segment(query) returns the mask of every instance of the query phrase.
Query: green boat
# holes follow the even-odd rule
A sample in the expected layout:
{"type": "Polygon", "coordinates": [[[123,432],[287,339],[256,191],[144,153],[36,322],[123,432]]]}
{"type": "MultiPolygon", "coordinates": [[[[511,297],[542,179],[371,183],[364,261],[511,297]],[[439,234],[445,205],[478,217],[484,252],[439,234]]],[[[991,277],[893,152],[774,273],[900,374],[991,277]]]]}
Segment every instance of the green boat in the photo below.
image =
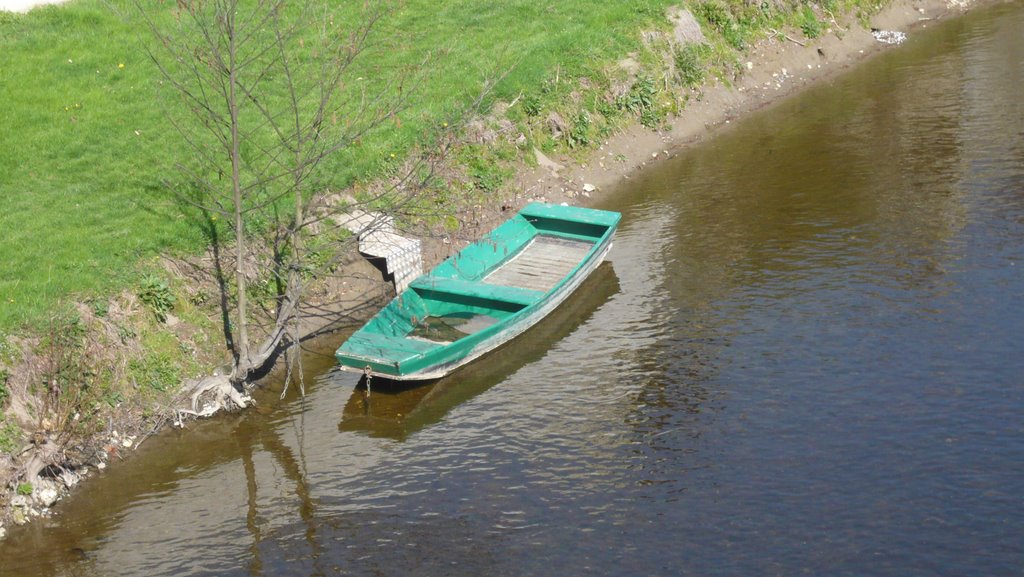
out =
{"type": "Polygon", "coordinates": [[[618,212],[538,203],[532,203],[492,232],[410,283],[409,287],[355,333],[338,349],[336,356],[342,369],[393,380],[409,381],[437,379],[495,349],[527,330],[562,303],[601,262],[611,247],[613,235],[621,216],[618,212]]]}

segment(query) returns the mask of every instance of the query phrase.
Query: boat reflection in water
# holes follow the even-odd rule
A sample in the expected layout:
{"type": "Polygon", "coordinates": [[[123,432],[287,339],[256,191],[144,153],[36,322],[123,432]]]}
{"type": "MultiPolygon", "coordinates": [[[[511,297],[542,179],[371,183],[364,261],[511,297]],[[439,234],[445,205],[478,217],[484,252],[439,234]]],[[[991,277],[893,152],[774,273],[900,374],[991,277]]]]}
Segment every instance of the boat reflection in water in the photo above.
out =
{"type": "Polygon", "coordinates": [[[365,376],[361,378],[344,408],[339,431],[364,431],[372,436],[402,439],[429,425],[440,421],[455,406],[487,390],[527,364],[540,360],[559,341],[572,333],[583,324],[606,302],[619,291],[619,281],[610,262],[606,261],[598,267],[574,294],[544,319],[511,342],[440,380],[428,383],[390,381],[379,377],[373,377],[368,390],[365,376]]]}

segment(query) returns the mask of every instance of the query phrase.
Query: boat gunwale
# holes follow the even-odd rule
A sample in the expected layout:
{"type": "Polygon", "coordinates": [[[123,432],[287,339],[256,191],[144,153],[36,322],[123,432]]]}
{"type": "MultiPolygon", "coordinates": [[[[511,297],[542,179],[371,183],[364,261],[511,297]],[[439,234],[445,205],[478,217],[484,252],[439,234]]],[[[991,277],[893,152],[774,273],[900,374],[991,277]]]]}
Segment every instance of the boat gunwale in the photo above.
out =
{"type": "MultiPolygon", "coordinates": [[[[458,344],[468,348],[466,353],[455,357],[443,356],[438,362],[407,373],[401,373],[400,360],[380,358],[373,355],[343,351],[348,341],[338,349],[337,356],[342,370],[367,374],[395,381],[416,381],[433,380],[445,376],[456,369],[513,340],[543,318],[565,300],[593,271],[604,259],[611,247],[614,234],[620,217],[616,214],[582,221],[584,225],[604,226],[604,232],[598,237],[562,233],[558,231],[541,230],[534,227],[535,218],[527,210],[532,208],[536,212],[552,212],[549,205],[533,203],[519,213],[534,229],[529,239],[514,252],[480,275],[478,280],[457,279],[461,282],[485,285],[489,288],[511,286],[486,284],[486,278],[521,255],[541,235],[573,241],[583,241],[593,244],[587,251],[558,282],[533,302],[509,314],[492,325],[453,341],[445,343],[421,339],[416,340],[437,344],[438,348],[414,354],[413,358],[437,353],[438,349],[456,350],[458,344]],[[366,367],[356,366],[366,361],[366,367]]],[[[430,279],[445,279],[434,275],[432,270],[412,282],[409,290],[430,292],[430,279]]],[[[475,244],[493,242],[500,226],[475,244]]],[[[409,339],[406,335],[390,337],[399,342],[409,339]]],[[[401,299],[400,295],[384,308],[394,306],[401,299]]],[[[538,219],[555,219],[543,213],[538,219]]],[[[477,297],[500,302],[497,297],[477,297]]],[[[572,223],[580,222],[572,219],[562,219],[572,223]]],[[[436,290],[435,294],[442,295],[444,290],[436,290]]],[[[352,336],[366,329],[365,325],[352,336]]],[[[507,304],[522,305],[520,301],[507,304]]],[[[591,211],[595,209],[575,209],[591,211]]]]}

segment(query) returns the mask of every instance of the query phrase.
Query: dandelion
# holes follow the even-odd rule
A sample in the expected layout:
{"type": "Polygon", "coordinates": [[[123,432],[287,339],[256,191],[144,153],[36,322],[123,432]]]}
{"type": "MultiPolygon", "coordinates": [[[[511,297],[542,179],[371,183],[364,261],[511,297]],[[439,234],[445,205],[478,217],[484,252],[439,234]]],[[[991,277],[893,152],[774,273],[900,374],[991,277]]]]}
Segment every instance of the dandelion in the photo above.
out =
{"type": "Polygon", "coordinates": [[[119,63],[118,66],[119,69],[123,69],[125,68],[125,64],[123,63],[119,63]]]}
{"type": "Polygon", "coordinates": [[[67,61],[69,64],[73,63],[73,61],[70,57],[67,61]]]}
{"type": "Polygon", "coordinates": [[[442,123],[443,128],[447,128],[448,127],[448,123],[447,122],[443,122],[443,125],[442,123]]]}

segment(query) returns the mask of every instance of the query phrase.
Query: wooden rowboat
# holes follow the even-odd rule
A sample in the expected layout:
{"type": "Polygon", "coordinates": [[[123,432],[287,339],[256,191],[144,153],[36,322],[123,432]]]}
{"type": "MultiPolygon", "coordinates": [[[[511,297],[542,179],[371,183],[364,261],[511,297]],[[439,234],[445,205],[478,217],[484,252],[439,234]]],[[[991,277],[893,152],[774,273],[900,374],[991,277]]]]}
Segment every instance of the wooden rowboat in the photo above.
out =
{"type": "Polygon", "coordinates": [[[336,356],[343,369],[394,380],[429,380],[443,377],[459,367],[495,349],[527,330],[563,302],[603,260],[612,244],[612,237],[620,219],[620,213],[567,206],[532,203],[492,232],[410,283],[409,287],[356,332],[338,349],[336,356]]]}

